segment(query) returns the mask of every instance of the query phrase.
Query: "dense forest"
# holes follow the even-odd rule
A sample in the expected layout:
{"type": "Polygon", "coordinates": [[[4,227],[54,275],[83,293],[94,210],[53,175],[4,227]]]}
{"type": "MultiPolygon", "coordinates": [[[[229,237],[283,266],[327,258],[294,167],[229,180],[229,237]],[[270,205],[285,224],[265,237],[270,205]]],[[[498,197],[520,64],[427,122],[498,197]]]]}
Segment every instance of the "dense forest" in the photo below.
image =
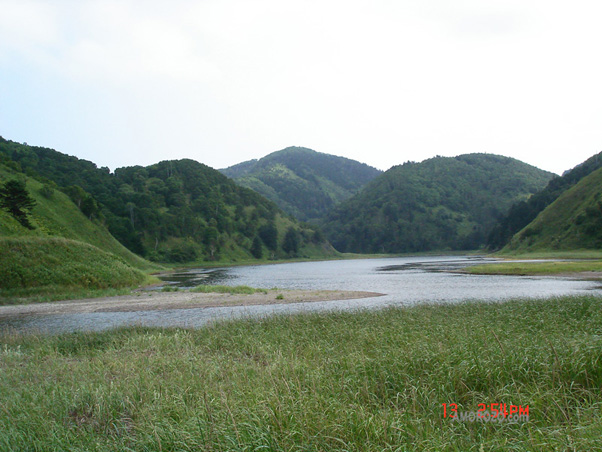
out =
{"type": "Polygon", "coordinates": [[[215,260],[222,258],[233,260],[249,258],[280,258],[298,256],[326,256],[334,252],[315,227],[302,224],[285,214],[273,203],[251,190],[239,186],[216,170],[192,160],[165,161],[146,167],[139,166],[120,168],[111,173],[108,168],[98,168],[94,163],[63,154],[51,149],[27,146],[0,138],[0,154],[5,162],[43,182],[50,189],[58,189],[66,193],[87,217],[106,225],[113,236],[132,251],[152,260],[164,262],[188,262],[202,259],[215,260]]]}
{"type": "Polygon", "coordinates": [[[392,168],[367,185],[362,191],[337,207],[327,217],[323,224],[323,231],[336,249],[342,252],[383,253],[412,252],[434,250],[459,250],[476,249],[484,245],[488,234],[496,219],[503,215],[512,204],[522,198],[527,198],[545,186],[553,175],[514,159],[495,155],[483,154],[469,154],[452,158],[436,157],[419,163],[409,162],[392,168]]]}
{"type": "Polygon", "coordinates": [[[315,221],[325,216],[333,207],[356,193],[367,183],[379,175],[381,171],[354,160],[317,152],[303,147],[290,147],[280,151],[272,153],[261,159],[244,162],[226,169],[221,170],[223,174],[236,180],[238,184],[256,191],[274,202],[286,212],[304,221],[315,221]]]}
{"type": "Polygon", "coordinates": [[[556,177],[551,180],[546,187],[528,199],[520,201],[511,207],[506,215],[502,216],[492,230],[488,238],[487,243],[488,247],[493,250],[497,250],[502,248],[509,243],[512,237],[534,220],[537,216],[542,211],[559,197],[563,193],[578,183],[582,179],[598,169],[602,167],[602,152],[595,155],[571,170],[566,172],[560,177],[556,177]]]}

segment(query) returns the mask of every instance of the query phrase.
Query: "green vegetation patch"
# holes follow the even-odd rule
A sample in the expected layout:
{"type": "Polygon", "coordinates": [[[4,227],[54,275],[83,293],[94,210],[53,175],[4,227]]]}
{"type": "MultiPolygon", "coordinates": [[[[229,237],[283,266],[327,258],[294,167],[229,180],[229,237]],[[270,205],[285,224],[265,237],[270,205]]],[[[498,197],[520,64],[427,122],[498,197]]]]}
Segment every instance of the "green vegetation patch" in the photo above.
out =
{"type": "Polygon", "coordinates": [[[234,286],[214,285],[200,285],[190,290],[193,292],[202,293],[217,293],[240,294],[247,294],[262,293],[267,294],[267,289],[258,289],[243,285],[234,286]]]}
{"type": "Polygon", "coordinates": [[[54,336],[0,336],[0,450],[37,450],[138,451],[149,450],[390,451],[413,450],[446,451],[516,451],[599,450],[602,433],[602,299],[594,297],[542,299],[498,303],[479,302],[348,313],[308,314],[222,322],[197,330],[135,328],[54,336]],[[476,412],[481,404],[501,404],[529,407],[529,419],[514,423],[455,422],[444,416],[443,405],[457,404],[458,413],[476,412]]]}
{"type": "Polygon", "coordinates": [[[586,272],[598,272],[602,271],[602,261],[596,260],[590,260],[588,261],[576,261],[530,262],[513,262],[494,264],[490,264],[468,267],[466,271],[473,274],[506,275],[554,275],[568,273],[583,273],[587,276],[586,272]]]}
{"type": "Polygon", "coordinates": [[[91,245],[69,239],[46,237],[22,237],[18,238],[0,238],[0,293],[2,297],[21,294],[29,294],[39,291],[74,289],[100,289],[136,286],[145,281],[147,277],[144,273],[130,266],[122,259],[91,245]]]}

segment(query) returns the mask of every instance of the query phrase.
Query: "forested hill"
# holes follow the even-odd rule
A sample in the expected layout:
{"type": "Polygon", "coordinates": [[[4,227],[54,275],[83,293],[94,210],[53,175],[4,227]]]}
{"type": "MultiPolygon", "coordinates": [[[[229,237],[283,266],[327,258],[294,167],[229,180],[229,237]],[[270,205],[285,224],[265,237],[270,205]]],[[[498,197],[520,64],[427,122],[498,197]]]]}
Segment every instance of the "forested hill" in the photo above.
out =
{"type": "Polygon", "coordinates": [[[321,218],[336,205],[350,197],[366,184],[383,172],[364,164],[350,159],[322,153],[301,147],[290,147],[271,154],[261,159],[244,162],[226,169],[221,169],[222,173],[236,180],[238,184],[254,190],[273,201],[285,211],[304,221],[309,221],[321,218]]]}
{"type": "Polygon", "coordinates": [[[185,262],[224,259],[234,260],[264,257],[273,258],[300,256],[326,256],[334,252],[316,229],[300,224],[285,214],[273,203],[251,190],[239,186],[216,170],[192,160],[165,161],[146,167],[138,166],[121,168],[112,173],[106,168],[97,168],[94,163],[63,154],[51,149],[27,146],[0,138],[0,153],[17,163],[23,171],[51,184],[68,194],[85,215],[106,224],[110,232],[129,249],[149,259],[164,262],[185,262]]]}
{"type": "Polygon", "coordinates": [[[117,241],[100,222],[91,220],[70,200],[68,196],[57,189],[55,183],[43,183],[22,173],[19,165],[0,153],[0,189],[9,181],[20,181],[28,196],[32,199],[34,204],[30,211],[27,210],[25,225],[5,209],[0,209],[0,238],[20,238],[24,237],[44,239],[50,237],[58,237],[92,245],[98,249],[116,256],[133,267],[143,270],[160,268],[134,254],[117,241]]]}
{"type": "Polygon", "coordinates": [[[496,219],[505,213],[514,202],[530,196],[545,186],[554,175],[514,159],[490,154],[469,154],[456,157],[437,157],[418,163],[409,162],[392,168],[367,185],[361,192],[341,204],[329,214],[323,224],[323,230],[330,241],[340,252],[396,253],[435,250],[475,249],[484,245],[487,236],[496,219]]]}
{"type": "Polygon", "coordinates": [[[602,248],[602,168],[599,168],[581,179],[562,193],[551,203],[526,227],[514,236],[502,252],[527,252],[547,250],[561,250],[598,249],[602,248]]]}
{"type": "Polygon", "coordinates": [[[563,193],[568,190],[590,174],[602,167],[602,152],[593,156],[581,164],[571,170],[566,172],[560,177],[556,177],[551,180],[546,187],[528,199],[518,202],[510,208],[507,214],[500,218],[492,230],[487,243],[488,247],[493,250],[497,250],[502,248],[509,243],[511,238],[535,219],[539,213],[552,203],[563,193]]]}

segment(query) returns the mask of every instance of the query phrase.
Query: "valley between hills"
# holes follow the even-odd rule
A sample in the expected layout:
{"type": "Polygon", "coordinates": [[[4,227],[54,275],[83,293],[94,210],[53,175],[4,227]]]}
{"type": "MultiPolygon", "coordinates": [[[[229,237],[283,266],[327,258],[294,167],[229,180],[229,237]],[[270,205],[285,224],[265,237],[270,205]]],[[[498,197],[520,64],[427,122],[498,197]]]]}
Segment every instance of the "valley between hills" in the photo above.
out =
{"type": "Polygon", "coordinates": [[[219,171],[192,160],[170,160],[151,165],[119,168],[112,172],[87,161],[46,148],[29,146],[0,138],[0,178],[5,208],[0,211],[1,286],[0,297],[7,299],[50,296],[59,297],[75,292],[117,291],[156,281],[150,274],[174,266],[241,264],[311,259],[334,259],[352,255],[476,251],[514,256],[537,253],[570,253],[575,257],[599,257],[597,251],[602,245],[602,162],[598,154],[560,177],[508,157],[486,154],[468,154],[455,157],[436,157],[420,162],[406,162],[383,172],[359,162],[295,146],[219,171]],[[20,216],[10,210],[9,185],[31,200],[32,205],[23,207],[20,216]]]}

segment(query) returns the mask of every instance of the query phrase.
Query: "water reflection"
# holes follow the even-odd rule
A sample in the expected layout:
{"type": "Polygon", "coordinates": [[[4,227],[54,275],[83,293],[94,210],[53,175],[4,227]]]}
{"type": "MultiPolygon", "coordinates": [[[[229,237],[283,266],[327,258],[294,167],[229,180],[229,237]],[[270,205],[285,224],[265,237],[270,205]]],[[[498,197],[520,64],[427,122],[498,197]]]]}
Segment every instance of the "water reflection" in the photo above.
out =
{"type": "MultiPolygon", "coordinates": [[[[190,269],[183,269],[173,272],[161,275],[159,277],[164,283],[164,285],[181,288],[192,288],[201,285],[227,285],[227,282],[233,279],[229,273],[227,268],[213,268],[209,269],[203,268],[194,268],[190,269]]],[[[158,286],[160,289],[162,286],[158,286]]]]}

